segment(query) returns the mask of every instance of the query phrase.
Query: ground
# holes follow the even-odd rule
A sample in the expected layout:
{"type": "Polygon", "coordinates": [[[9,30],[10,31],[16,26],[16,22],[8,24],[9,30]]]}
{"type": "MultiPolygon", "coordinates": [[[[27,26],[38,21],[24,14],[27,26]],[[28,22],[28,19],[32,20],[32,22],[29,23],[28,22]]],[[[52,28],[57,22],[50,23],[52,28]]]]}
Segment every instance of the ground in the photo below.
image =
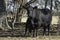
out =
{"type": "Polygon", "coordinates": [[[30,37],[0,37],[0,40],[60,40],[60,36],[39,36],[34,38],[30,37]]]}

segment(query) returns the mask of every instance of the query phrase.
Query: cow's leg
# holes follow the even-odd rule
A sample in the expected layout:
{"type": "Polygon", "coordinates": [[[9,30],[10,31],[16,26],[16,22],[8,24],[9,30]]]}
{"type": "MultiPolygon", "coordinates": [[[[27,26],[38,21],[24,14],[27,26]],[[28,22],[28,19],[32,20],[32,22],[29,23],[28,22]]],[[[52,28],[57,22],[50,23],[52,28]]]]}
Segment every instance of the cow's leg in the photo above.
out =
{"type": "Polygon", "coordinates": [[[27,19],[25,30],[24,37],[27,33],[27,32],[29,25],[29,19],[27,19]]]}
{"type": "Polygon", "coordinates": [[[33,31],[33,38],[35,35],[35,28],[33,31]]]}
{"type": "Polygon", "coordinates": [[[38,30],[36,28],[36,38],[37,36],[38,30]]]}
{"type": "Polygon", "coordinates": [[[49,36],[50,28],[50,27],[48,27],[48,34],[49,36]]]}
{"type": "Polygon", "coordinates": [[[47,34],[46,33],[46,27],[44,25],[43,30],[43,35],[47,34]]]}
{"type": "Polygon", "coordinates": [[[36,26],[36,38],[38,34],[38,27],[39,29],[38,23],[34,26],[36,26]]]}
{"type": "Polygon", "coordinates": [[[32,31],[32,29],[30,27],[28,31],[29,31],[30,34],[32,31]]]}
{"type": "Polygon", "coordinates": [[[49,36],[50,29],[50,25],[46,26],[48,27],[48,34],[49,36]]]}
{"type": "Polygon", "coordinates": [[[37,37],[37,30],[35,28],[33,31],[33,37],[37,37]]]}

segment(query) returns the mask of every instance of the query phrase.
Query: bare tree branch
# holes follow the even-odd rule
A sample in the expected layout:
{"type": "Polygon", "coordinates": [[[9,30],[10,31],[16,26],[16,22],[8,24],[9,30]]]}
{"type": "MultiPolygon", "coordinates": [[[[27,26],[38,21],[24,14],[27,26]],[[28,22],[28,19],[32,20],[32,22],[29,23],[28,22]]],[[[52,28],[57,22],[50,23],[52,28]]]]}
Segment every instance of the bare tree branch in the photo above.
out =
{"type": "Polygon", "coordinates": [[[53,5],[53,0],[51,0],[51,5],[50,9],[52,12],[52,5],[53,7],[52,3],[53,5]]]}
{"type": "Polygon", "coordinates": [[[48,0],[45,0],[45,8],[46,8],[48,0]]]}
{"type": "Polygon", "coordinates": [[[35,2],[37,0],[30,0],[30,1],[26,3],[26,7],[27,6],[35,2]]]}

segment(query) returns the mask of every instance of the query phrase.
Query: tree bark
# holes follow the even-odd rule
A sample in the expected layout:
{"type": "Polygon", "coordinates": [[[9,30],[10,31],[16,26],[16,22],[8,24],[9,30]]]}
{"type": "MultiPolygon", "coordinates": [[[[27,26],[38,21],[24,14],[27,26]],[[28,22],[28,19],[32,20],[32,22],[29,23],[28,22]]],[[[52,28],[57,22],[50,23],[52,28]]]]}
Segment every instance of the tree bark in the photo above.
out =
{"type": "Polygon", "coordinates": [[[45,7],[46,9],[47,5],[48,0],[45,0],[45,7]]]}
{"type": "Polygon", "coordinates": [[[52,5],[53,7],[52,3],[53,5],[53,0],[51,0],[51,5],[50,9],[52,12],[52,5]]]}

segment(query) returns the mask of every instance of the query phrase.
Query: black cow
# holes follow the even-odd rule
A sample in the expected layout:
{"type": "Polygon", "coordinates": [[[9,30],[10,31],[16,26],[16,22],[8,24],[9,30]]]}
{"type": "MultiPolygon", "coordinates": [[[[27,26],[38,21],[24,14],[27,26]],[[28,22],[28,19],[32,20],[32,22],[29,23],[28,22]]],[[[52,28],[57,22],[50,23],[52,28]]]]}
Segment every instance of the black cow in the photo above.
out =
{"type": "Polygon", "coordinates": [[[25,35],[27,31],[27,28],[29,32],[32,32],[33,29],[33,37],[36,29],[36,37],[37,35],[37,30],[39,27],[43,27],[44,31],[43,32],[43,36],[46,32],[46,29],[48,29],[48,33],[49,35],[50,26],[52,18],[52,16],[51,12],[48,8],[38,9],[36,8],[38,7],[34,7],[34,8],[30,6],[27,10],[28,11],[27,15],[28,13],[28,19],[26,23],[25,35]]]}
{"type": "Polygon", "coordinates": [[[44,31],[43,29],[43,36],[46,32],[46,29],[48,29],[48,36],[49,34],[50,26],[52,19],[52,15],[50,10],[46,8],[38,10],[39,11],[38,14],[39,18],[38,16],[38,25],[39,27],[43,27],[44,31]]]}
{"type": "Polygon", "coordinates": [[[37,0],[33,1],[30,1],[23,6],[23,9],[24,7],[27,11],[28,18],[26,24],[25,33],[26,35],[27,30],[30,32],[32,32],[33,29],[33,37],[36,30],[36,37],[37,35],[37,30],[41,27],[43,27],[44,31],[43,29],[43,36],[46,32],[46,29],[48,29],[48,33],[49,35],[50,25],[52,20],[52,16],[51,11],[47,8],[39,9],[36,7],[34,7],[30,6],[30,4],[36,1],[37,0]]]}

